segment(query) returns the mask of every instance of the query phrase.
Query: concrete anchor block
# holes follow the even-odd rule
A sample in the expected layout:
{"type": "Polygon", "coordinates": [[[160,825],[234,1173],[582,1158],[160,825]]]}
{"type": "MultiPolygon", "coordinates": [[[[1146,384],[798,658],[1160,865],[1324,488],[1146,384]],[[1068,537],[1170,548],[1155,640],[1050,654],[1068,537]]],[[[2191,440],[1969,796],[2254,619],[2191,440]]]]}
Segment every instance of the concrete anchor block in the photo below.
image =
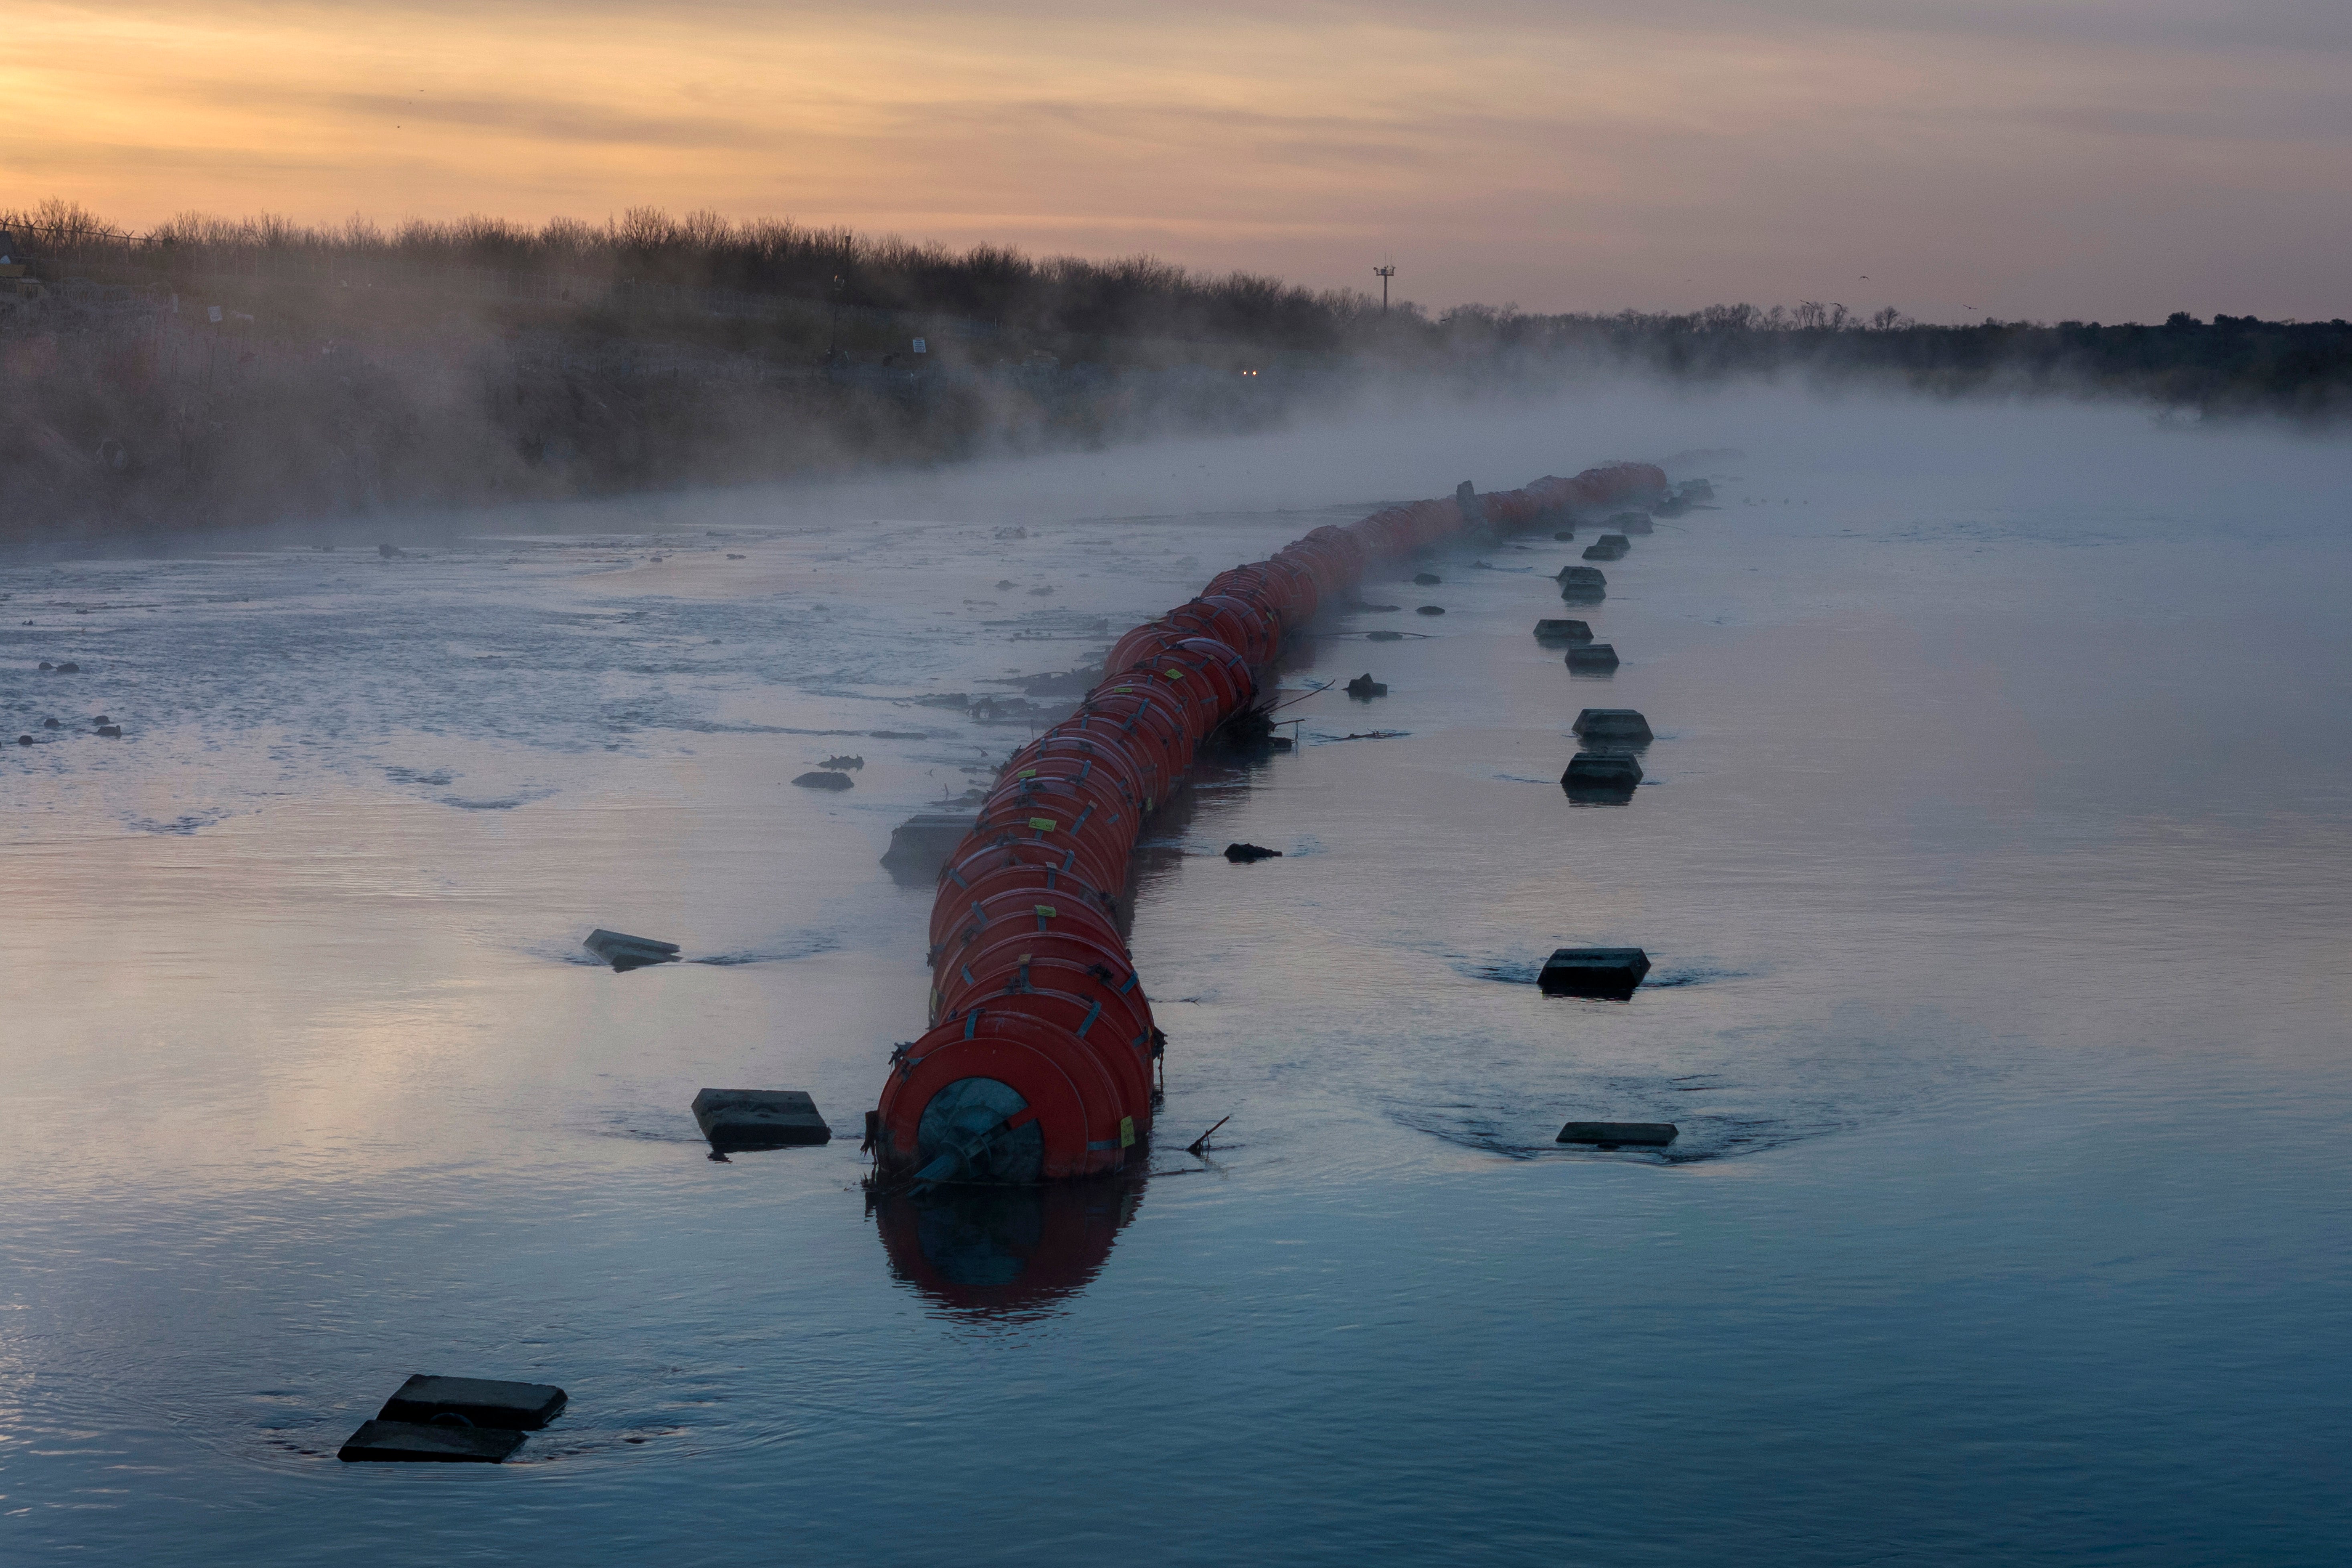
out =
{"type": "Polygon", "coordinates": [[[1664,1146],[1674,1141],[1678,1134],[1677,1125],[1671,1124],[1600,1122],[1569,1122],[1563,1126],[1555,1142],[1564,1144],[1589,1144],[1609,1148],[1623,1145],[1648,1146],[1664,1146]]]}
{"type": "Polygon", "coordinates": [[[1388,695],[1388,687],[1385,683],[1375,682],[1368,673],[1348,682],[1345,690],[1351,698],[1365,700],[1388,695]]]}
{"type": "Polygon", "coordinates": [[[1229,844],[1223,853],[1232,863],[1249,863],[1270,858],[1283,858],[1283,852],[1257,845],[1237,841],[1229,844]]]}
{"type": "Polygon", "coordinates": [[[1615,560],[1622,558],[1630,551],[1630,541],[1622,534],[1609,534],[1602,536],[1582,552],[1583,559],[1589,560],[1615,560]]]}
{"type": "Polygon", "coordinates": [[[1630,756],[1580,753],[1572,758],[1561,779],[1562,789],[1573,798],[1607,797],[1628,798],[1641,782],[1643,774],[1638,761],[1630,756]]]}
{"type": "Polygon", "coordinates": [[[917,814],[893,829],[890,843],[880,862],[897,883],[910,884],[935,880],[957,844],[971,832],[977,817],[970,813],[929,812],[917,814]]]}
{"type": "Polygon", "coordinates": [[[1535,637],[1541,643],[1591,643],[1593,640],[1593,634],[1588,622],[1581,620],[1547,618],[1538,620],[1535,627],[1535,637]]]}
{"type": "Polygon", "coordinates": [[[562,1411],[568,1400],[565,1391],[553,1385],[502,1380],[412,1375],[377,1414],[378,1421],[425,1423],[449,1416],[474,1427],[522,1431],[541,1429],[562,1411]]]}
{"type": "Polygon", "coordinates": [[[1622,709],[1586,708],[1581,710],[1572,727],[1572,733],[1588,742],[1612,742],[1628,745],[1646,745],[1655,737],[1643,715],[1637,710],[1622,709]]]}
{"type": "Polygon", "coordinates": [[[1557,578],[1560,587],[1560,597],[1565,602],[1584,603],[1599,602],[1606,597],[1606,578],[1597,568],[1571,566],[1562,568],[1557,578]]]}
{"type": "Polygon", "coordinates": [[[1638,948],[1563,948],[1554,951],[1541,970],[1538,983],[1545,995],[1625,999],[1634,992],[1651,967],[1644,951],[1638,948]]]}
{"type": "Polygon", "coordinates": [[[1653,519],[1647,512],[1630,510],[1612,515],[1606,521],[1606,526],[1622,534],[1630,536],[1653,534],[1654,530],[1653,519]]]}
{"type": "Polygon", "coordinates": [[[809,1094],[801,1091],[727,1090],[706,1088],[699,1092],[691,1105],[698,1125],[715,1150],[723,1151],[822,1145],[830,1142],[831,1134],[809,1094]]]}
{"type": "Polygon", "coordinates": [[[814,770],[794,777],[791,781],[794,786],[823,790],[838,791],[848,790],[854,787],[854,781],[843,773],[835,771],[814,770]]]}
{"type": "Polygon", "coordinates": [[[1424,586],[1439,585],[1443,580],[1438,574],[1426,571],[1415,573],[1412,580],[1416,585],[1424,586]]]}
{"type": "Polygon", "coordinates": [[[618,972],[664,963],[679,961],[680,947],[677,945],[598,928],[583,940],[583,946],[618,972]]]}
{"type": "Polygon", "coordinates": [[[1566,657],[1566,666],[1572,671],[1613,671],[1621,662],[1612,643],[1593,643],[1569,648],[1566,657]]]}
{"type": "Polygon", "coordinates": [[[456,1424],[417,1423],[375,1419],[364,1423],[339,1450],[337,1458],[345,1462],[417,1462],[500,1463],[512,1455],[526,1439],[520,1430],[488,1428],[456,1424]]]}

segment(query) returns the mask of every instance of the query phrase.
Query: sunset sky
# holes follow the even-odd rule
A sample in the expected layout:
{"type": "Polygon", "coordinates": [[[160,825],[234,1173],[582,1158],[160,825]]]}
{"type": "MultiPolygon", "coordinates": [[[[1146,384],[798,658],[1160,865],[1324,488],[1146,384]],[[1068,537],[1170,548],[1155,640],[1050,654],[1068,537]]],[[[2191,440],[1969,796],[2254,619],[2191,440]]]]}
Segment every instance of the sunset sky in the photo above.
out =
{"type": "Polygon", "coordinates": [[[1196,267],[1274,272],[1312,285],[1376,286],[1370,266],[1393,256],[1401,293],[1437,308],[1472,298],[1553,310],[1836,300],[1865,312],[1891,303],[1923,318],[2156,319],[2173,309],[2318,318],[2352,314],[2352,4],[2159,0],[1589,0],[1256,5],[880,0],[860,6],[709,3],[58,4],[17,0],[0,25],[0,205],[65,195],[134,228],[185,210],[330,221],[487,214],[597,219],[644,204],[1097,256],[1146,250],[1196,267]]]}

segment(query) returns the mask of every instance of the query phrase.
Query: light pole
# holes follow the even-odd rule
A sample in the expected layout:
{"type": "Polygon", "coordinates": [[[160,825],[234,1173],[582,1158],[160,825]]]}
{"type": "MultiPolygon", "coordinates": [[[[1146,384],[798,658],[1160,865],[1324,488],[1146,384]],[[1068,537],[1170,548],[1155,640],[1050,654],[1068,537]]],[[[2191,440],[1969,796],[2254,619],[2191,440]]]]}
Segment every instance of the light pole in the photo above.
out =
{"type": "Polygon", "coordinates": [[[1373,270],[1381,277],[1382,285],[1382,312],[1385,317],[1389,310],[1389,295],[1390,280],[1396,273],[1397,269],[1392,263],[1376,267],[1373,270]]]}

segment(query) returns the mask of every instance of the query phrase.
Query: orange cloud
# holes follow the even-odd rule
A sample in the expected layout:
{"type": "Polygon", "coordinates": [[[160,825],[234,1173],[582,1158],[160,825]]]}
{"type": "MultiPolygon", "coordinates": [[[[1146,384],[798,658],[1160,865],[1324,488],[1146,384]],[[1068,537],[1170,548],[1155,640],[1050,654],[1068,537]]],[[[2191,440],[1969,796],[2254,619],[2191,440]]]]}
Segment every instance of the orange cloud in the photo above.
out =
{"type": "Polygon", "coordinates": [[[1393,251],[1415,298],[1584,308],[1824,298],[1934,314],[2144,315],[2177,308],[2336,315],[2352,124],[2336,54],[2198,37],[2192,26],[2050,27],[2042,13],[1961,11],[1888,27],[1856,7],[1378,5],[1205,9],[866,7],[853,15],[764,6],[81,5],[23,0],[11,9],[0,99],[23,130],[0,143],[0,188],[19,202],[64,193],[137,225],[190,208],[329,221],[487,212],[528,220],[659,204],[1097,254],[1146,247],[1191,265],[1278,271],[1311,283],[1361,282],[1371,261],[1393,251]]]}

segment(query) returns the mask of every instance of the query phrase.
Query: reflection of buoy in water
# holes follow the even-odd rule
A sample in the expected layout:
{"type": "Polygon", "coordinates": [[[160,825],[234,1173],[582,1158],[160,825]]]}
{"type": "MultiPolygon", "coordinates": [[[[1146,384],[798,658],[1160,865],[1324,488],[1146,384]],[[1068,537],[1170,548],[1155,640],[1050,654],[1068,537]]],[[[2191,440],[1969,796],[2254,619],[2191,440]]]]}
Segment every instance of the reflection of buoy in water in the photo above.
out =
{"type": "Polygon", "coordinates": [[[878,1194],[869,1205],[894,1274],[936,1304],[979,1315],[1030,1310],[1077,1293],[1092,1281],[1140,1200],[1140,1184],[1117,1179],[1024,1186],[930,1187],[915,1194],[878,1194]]]}

